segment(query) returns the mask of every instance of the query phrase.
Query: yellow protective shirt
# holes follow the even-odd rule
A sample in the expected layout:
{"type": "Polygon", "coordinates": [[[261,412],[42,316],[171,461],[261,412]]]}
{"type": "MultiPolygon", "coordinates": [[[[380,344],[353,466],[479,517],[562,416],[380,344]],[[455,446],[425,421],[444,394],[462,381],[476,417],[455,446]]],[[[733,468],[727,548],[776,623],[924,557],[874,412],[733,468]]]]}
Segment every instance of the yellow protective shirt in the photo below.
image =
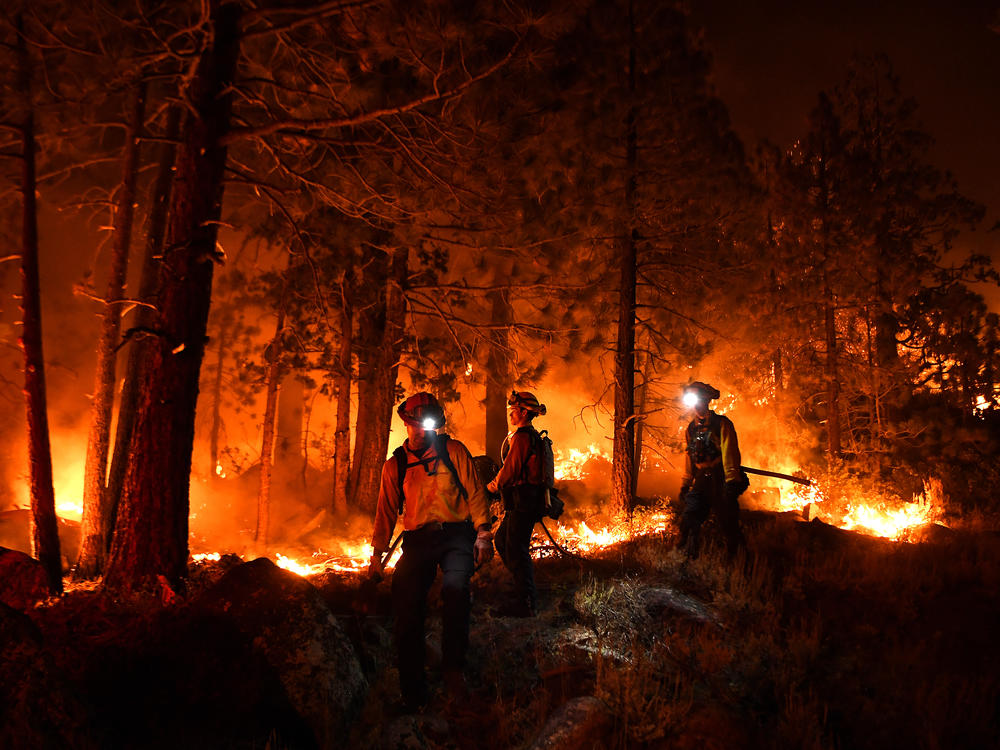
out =
{"type": "MultiPolygon", "coordinates": [[[[740,468],[741,462],[741,456],[735,427],[729,418],[710,410],[704,420],[700,420],[696,417],[689,425],[685,433],[685,438],[689,443],[692,433],[700,425],[706,425],[714,421],[718,421],[718,430],[711,430],[711,441],[716,444],[720,454],[713,464],[721,463],[723,468],[726,481],[738,480],[741,476],[740,468]]],[[[690,452],[685,454],[685,470],[682,479],[682,485],[689,483],[693,479],[696,468],[693,464],[690,452]]]]}

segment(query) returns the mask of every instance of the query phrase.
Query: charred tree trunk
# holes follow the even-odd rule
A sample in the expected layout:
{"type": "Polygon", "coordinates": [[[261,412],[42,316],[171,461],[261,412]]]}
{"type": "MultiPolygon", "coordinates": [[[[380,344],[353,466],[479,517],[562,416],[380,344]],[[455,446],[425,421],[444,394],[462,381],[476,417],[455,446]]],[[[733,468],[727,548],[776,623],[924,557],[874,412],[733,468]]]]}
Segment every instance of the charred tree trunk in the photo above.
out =
{"type": "Polygon", "coordinates": [[[303,417],[305,410],[306,389],[304,383],[292,373],[283,368],[282,379],[278,393],[274,454],[274,468],[276,477],[287,481],[297,477],[300,482],[304,479],[303,426],[303,417]]]}
{"type": "Polygon", "coordinates": [[[632,498],[636,498],[638,494],[638,480],[641,467],[644,418],[644,412],[647,394],[650,363],[650,357],[647,353],[643,360],[641,368],[642,381],[637,388],[636,406],[635,411],[636,415],[635,434],[635,450],[631,492],[632,498]]]}
{"type": "Polygon", "coordinates": [[[31,553],[42,565],[48,578],[49,590],[56,595],[62,593],[62,568],[52,474],[52,463],[47,414],[45,375],[42,337],[37,220],[35,152],[35,130],[31,80],[31,64],[24,39],[23,19],[18,15],[17,29],[18,83],[25,111],[21,129],[22,151],[22,173],[21,188],[23,205],[21,266],[22,278],[22,329],[21,344],[24,355],[26,410],[27,415],[31,518],[31,553]]]}
{"type": "MultiPolygon", "coordinates": [[[[635,331],[637,256],[636,252],[635,203],[637,143],[635,106],[630,105],[626,121],[626,158],[625,211],[626,223],[622,248],[619,288],[619,315],[615,358],[614,423],[612,462],[612,507],[617,512],[631,513],[633,502],[635,447],[634,383],[635,379],[635,331]]],[[[634,101],[636,56],[635,47],[635,29],[631,1],[628,16],[630,39],[628,71],[629,92],[634,101]]]]}
{"type": "Polygon", "coordinates": [[[398,248],[393,251],[388,278],[382,271],[382,291],[381,304],[363,314],[361,337],[376,344],[369,354],[365,377],[359,381],[359,404],[351,487],[356,507],[368,514],[374,514],[378,493],[382,465],[386,460],[392,412],[396,397],[396,382],[402,346],[402,334],[405,309],[405,287],[407,276],[407,248],[398,248]]]}
{"type": "Polygon", "coordinates": [[[341,296],[340,323],[341,336],[337,370],[335,374],[335,387],[337,411],[334,438],[334,480],[333,507],[334,517],[339,522],[345,520],[348,512],[349,480],[351,467],[350,454],[350,433],[353,333],[353,307],[349,296],[344,292],[341,296]]]}
{"type": "Polygon", "coordinates": [[[217,346],[217,360],[212,389],[212,407],[209,446],[211,468],[210,475],[213,481],[220,479],[219,466],[219,447],[222,424],[221,414],[224,362],[228,344],[229,329],[233,324],[231,315],[227,315],[220,323],[217,346]]]}
{"type": "Polygon", "coordinates": [[[102,572],[109,540],[103,535],[112,527],[106,520],[108,509],[106,486],[111,420],[115,395],[117,346],[120,333],[122,300],[124,296],[131,240],[140,153],[140,142],[145,118],[146,84],[140,81],[134,89],[124,152],[121,184],[113,223],[114,243],[100,336],[98,341],[94,392],[92,397],[91,418],[85,466],[80,550],[74,575],[78,578],[95,578],[102,572]]]}
{"type": "Polygon", "coordinates": [[[999,336],[997,331],[1000,326],[1000,316],[996,313],[989,313],[986,317],[986,325],[984,337],[985,355],[983,375],[985,388],[987,389],[989,409],[997,408],[997,401],[996,385],[998,375],[997,358],[999,336]]]}
{"type": "Polygon", "coordinates": [[[266,402],[262,430],[262,441],[259,482],[257,523],[255,529],[254,540],[259,552],[265,552],[268,544],[270,509],[270,496],[276,427],[276,417],[279,387],[281,376],[282,342],[285,315],[283,302],[279,308],[275,333],[267,352],[268,366],[266,389],[266,402]]]}
{"type": "Polygon", "coordinates": [[[840,389],[838,365],[838,348],[834,306],[830,298],[831,294],[829,289],[825,289],[826,302],[824,306],[825,333],[826,339],[826,361],[825,365],[827,386],[826,400],[827,408],[827,422],[828,454],[831,459],[839,457],[841,452],[841,439],[839,397],[840,389]]]}
{"type": "MultiPolygon", "coordinates": [[[[162,146],[155,181],[150,194],[150,212],[147,223],[147,234],[137,299],[143,304],[137,305],[133,330],[151,331],[155,320],[154,310],[149,307],[157,291],[159,262],[163,249],[175,159],[177,150],[175,143],[179,135],[180,107],[172,107],[169,111],[165,134],[168,142],[162,146]]],[[[134,341],[130,340],[122,393],[120,397],[114,447],[106,488],[107,510],[103,519],[106,525],[101,532],[105,545],[105,552],[109,551],[116,520],[139,396],[139,388],[144,349],[134,341]]]]}
{"type": "Polygon", "coordinates": [[[165,250],[161,264],[157,335],[144,343],[147,360],[141,379],[140,398],[129,450],[130,458],[125,477],[119,517],[104,585],[120,591],[140,588],[163,576],[174,587],[182,586],[188,554],[189,485],[200,368],[203,357],[222,198],[226,147],[219,141],[229,128],[232,86],[238,53],[238,4],[212,2],[209,22],[213,26],[211,41],[201,54],[186,97],[191,109],[181,139],[165,250]]]}
{"type": "Polygon", "coordinates": [[[487,363],[485,405],[485,453],[499,465],[502,444],[507,434],[507,397],[511,389],[513,380],[511,372],[510,353],[510,334],[509,327],[512,317],[509,288],[492,292],[490,296],[492,306],[491,321],[494,327],[490,334],[490,349],[487,363]]]}

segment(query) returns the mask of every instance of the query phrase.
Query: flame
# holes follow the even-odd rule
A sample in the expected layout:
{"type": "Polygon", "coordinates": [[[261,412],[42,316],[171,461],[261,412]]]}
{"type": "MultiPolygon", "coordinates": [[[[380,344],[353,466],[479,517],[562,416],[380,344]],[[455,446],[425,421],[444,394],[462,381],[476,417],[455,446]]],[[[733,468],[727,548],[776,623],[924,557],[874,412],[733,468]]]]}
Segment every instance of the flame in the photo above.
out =
{"type": "MultiPolygon", "coordinates": [[[[553,529],[550,521],[549,526],[550,532],[558,544],[567,550],[579,554],[585,554],[643,536],[662,533],[671,527],[673,514],[667,511],[655,511],[646,514],[634,513],[631,519],[623,517],[596,529],[585,521],[574,524],[555,523],[553,529]]],[[[549,548],[542,548],[540,556],[559,554],[556,550],[549,548]]]]}
{"type": "Polygon", "coordinates": [[[940,488],[933,486],[925,488],[925,492],[914,496],[911,502],[907,503],[900,500],[882,497],[858,497],[849,499],[844,505],[838,508],[828,501],[826,494],[816,479],[810,486],[797,485],[789,492],[781,496],[780,511],[801,511],[807,508],[809,517],[815,517],[828,524],[878,537],[901,541],[908,541],[916,528],[931,523],[940,523],[943,513],[943,503],[939,500],[940,488]]]}
{"type": "Polygon", "coordinates": [[[587,476],[586,464],[594,459],[602,459],[609,462],[611,458],[606,450],[596,443],[591,443],[586,450],[570,449],[566,451],[555,449],[555,479],[560,481],[575,480],[581,480],[587,476]]]}
{"type": "Polygon", "coordinates": [[[77,500],[66,500],[57,502],[55,507],[56,513],[59,517],[66,519],[79,521],[82,517],[83,509],[82,502],[77,500]]]}

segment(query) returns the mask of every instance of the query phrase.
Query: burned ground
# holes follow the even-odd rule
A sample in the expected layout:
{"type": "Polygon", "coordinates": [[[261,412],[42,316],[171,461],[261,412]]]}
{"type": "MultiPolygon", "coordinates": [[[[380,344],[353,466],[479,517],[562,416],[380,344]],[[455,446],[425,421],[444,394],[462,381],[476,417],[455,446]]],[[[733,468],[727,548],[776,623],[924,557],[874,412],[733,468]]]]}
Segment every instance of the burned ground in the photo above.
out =
{"type": "Polygon", "coordinates": [[[438,679],[440,625],[436,605],[431,608],[428,636],[429,673],[436,697],[422,715],[406,715],[399,706],[392,657],[387,583],[362,598],[358,576],[329,573],[298,584],[292,574],[257,564],[259,577],[239,572],[245,596],[239,621],[219,602],[220,587],[233,596],[233,574],[246,568],[232,559],[194,566],[186,600],[114,600],[83,588],[23,613],[4,609],[4,673],[22,675],[4,686],[5,739],[86,747],[308,747],[322,744],[347,747],[581,747],[581,737],[596,747],[957,747],[990,746],[1000,730],[1000,604],[995,596],[1000,576],[1000,537],[991,532],[937,531],[918,544],[887,542],[786,515],[746,513],[750,555],[730,565],[714,551],[687,563],[673,550],[671,534],[647,536],[605,550],[587,561],[549,556],[536,562],[542,610],[533,620],[506,616],[510,580],[497,560],[475,575],[468,702],[447,701],[438,679]],[[259,627],[246,625],[254,596],[262,607],[296,609],[306,623],[325,623],[313,647],[342,661],[346,643],[357,658],[351,695],[327,718],[302,710],[286,674],[296,655],[283,650],[291,626],[270,614],[259,627]],[[345,729],[325,736],[318,723],[343,720],[345,729]]]}

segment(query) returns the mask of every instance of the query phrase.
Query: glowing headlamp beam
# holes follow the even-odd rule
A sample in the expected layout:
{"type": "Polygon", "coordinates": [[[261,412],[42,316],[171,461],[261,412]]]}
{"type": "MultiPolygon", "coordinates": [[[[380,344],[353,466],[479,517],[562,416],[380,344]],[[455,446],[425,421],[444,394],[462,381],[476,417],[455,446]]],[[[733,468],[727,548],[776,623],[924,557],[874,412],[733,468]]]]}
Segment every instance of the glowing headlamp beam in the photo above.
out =
{"type": "Polygon", "coordinates": [[[685,406],[689,408],[695,407],[701,400],[698,394],[694,391],[688,391],[683,394],[682,401],[685,406]]]}
{"type": "Polygon", "coordinates": [[[422,425],[425,430],[431,430],[436,429],[436,420],[428,417],[423,420],[422,425]]]}

